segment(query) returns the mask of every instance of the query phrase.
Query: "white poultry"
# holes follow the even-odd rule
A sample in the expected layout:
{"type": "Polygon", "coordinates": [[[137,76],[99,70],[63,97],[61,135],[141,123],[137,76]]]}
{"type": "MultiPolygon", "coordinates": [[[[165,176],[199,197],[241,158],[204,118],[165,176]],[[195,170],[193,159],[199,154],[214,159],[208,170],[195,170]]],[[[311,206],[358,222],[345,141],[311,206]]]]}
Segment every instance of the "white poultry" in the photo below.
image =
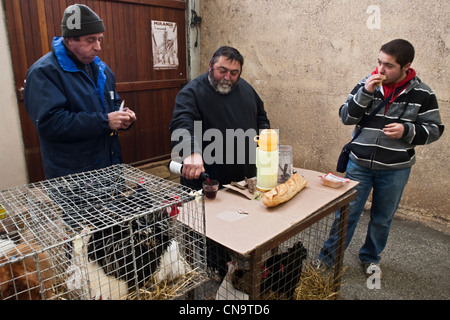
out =
{"type": "Polygon", "coordinates": [[[106,275],[102,267],[95,262],[90,260],[87,253],[87,248],[90,237],[89,229],[83,229],[73,242],[73,251],[72,262],[67,271],[69,276],[66,283],[68,288],[71,290],[81,291],[83,298],[97,300],[119,300],[128,295],[128,287],[125,281],[106,275]]]}
{"type": "Polygon", "coordinates": [[[237,262],[234,260],[227,263],[228,271],[223,280],[216,294],[216,300],[249,300],[249,295],[243,292],[236,289],[232,284],[233,280],[233,276],[236,269],[237,262]]]}
{"type": "Polygon", "coordinates": [[[0,239],[0,257],[5,254],[16,246],[14,242],[8,239],[0,239]]]}
{"type": "Polygon", "coordinates": [[[172,281],[185,274],[191,271],[189,264],[185,261],[180,252],[178,243],[176,240],[172,240],[169,246],[161,257],[160,262],[157,269],[155,273],[155,278],[157,283],[161,282],[165,280],[172,281]]]}

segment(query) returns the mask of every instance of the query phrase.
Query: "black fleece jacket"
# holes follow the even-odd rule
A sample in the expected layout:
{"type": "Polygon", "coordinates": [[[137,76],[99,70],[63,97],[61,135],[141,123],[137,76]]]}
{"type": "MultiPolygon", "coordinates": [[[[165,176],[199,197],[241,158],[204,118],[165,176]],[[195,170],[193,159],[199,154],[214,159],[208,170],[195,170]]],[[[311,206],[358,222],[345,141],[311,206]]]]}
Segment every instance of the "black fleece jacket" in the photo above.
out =
{"type": "MultiPolygon", "coordinates": [[[[221,185],[242,180],[246,177],[252,177],[256,175],[255,159],[256,144],[252,139],[263,129],[270,128],[270,123],[267,117],[263,102],[250,84],[241,78],[229,94],[220,94],[209,84],[208,73],[204,73],[185,86],[177,95],[172,119],[169,125],[169,129],[172,134],[172,147],[176,146],[175,150],[186,148],[191,151],[180,152],[182,160],[191,153],[196,152],[202,153],[205,169],[212,179],[219,180],[221,185]],[[187,135],[182,138],[176,139],[177,133],[181,133],[179,129],[187,135]],[[244,141],[240,138],[245,135],[244,141]]],[[[189,181],[182,178],[181,183],[197,189],[201,187],[201,181],[189,181]]]]}

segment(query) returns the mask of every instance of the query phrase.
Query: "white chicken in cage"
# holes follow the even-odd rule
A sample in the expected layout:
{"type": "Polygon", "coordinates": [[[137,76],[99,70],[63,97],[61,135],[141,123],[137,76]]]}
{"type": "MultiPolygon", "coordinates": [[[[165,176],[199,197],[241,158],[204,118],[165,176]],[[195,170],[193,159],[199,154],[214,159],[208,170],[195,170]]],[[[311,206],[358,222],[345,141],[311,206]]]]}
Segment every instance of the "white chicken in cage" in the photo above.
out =
{"type": "MultiPolygon", "coordinates": [[[[139,288],[147,283],[151,279],[157,283],[165,280],[172,281],[190,271],[190,266],[185,260],[181,252],[179,243],[175,237],[173,228],[178,210],[177,198],[164,200],[165,207],[157,206],[150,201],[145,200],[148,192],[140,183],[135,191],[130,195],[105,204],[95,206],[95,212],[100,212],[114,218],[121,214],[122,209],[127,209],[127,215],[139,217],[134,219],[92,232],[88,229],[84,229],[73,243],[73,253],[72,262],[67,271],[69,275],[67,282],[68,289],[84,292],[83,297],[95,299],[124,299],[130,290],[139,288]]],[[[101,219],[97,219],[99,223],[101,219]]]]}
{"type": "Polygon", "coordinates": [[[11,240],[7,239],[0,239],[0,257],[2,257],[2,255],[6,255],[6,253],[15,247],[15,243],[11,240]]]}
{"type": "Polygon", "coordinates": [[[112,276],[108,276],[103,269],[96,261],[92,261],[88,256],[87,248],[91,237],[90,230],[87,228],[82,230],[73,242],[73,252],[71,264],[67,270],[68,277],[66,282],[68,289],[76,291],[80,291],[80,296],[84,299],[91,299],[98,300],[102,299],[109,300],[118,300],[126,296],[128,292],[128,288],[125,282],[112,276]]]}
{"type": "Polygon", "coordinates": [[[216,300],[249,300],[249,295],[235,288],[233,284],[233,279],[235,271],[237,267],[237,260],[232,261],[227,263],[228,271],[221,284],[216,294],[216,300]]]}

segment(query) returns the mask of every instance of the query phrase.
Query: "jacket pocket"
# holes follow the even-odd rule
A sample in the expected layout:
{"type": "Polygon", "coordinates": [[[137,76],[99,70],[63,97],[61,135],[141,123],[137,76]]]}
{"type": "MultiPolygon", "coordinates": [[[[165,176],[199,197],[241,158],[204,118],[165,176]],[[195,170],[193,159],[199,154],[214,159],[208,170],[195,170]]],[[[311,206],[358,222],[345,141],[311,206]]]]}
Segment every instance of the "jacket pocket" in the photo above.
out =
{"type": "Polygon", "coordinates": [[[73,148],[70,152],[51,152],[51,154],[47,154],[47,160],[48,164],[52,169],[52,171],[57,172],[57,175],[64,175],[89,171],[103,167],[105,161],[101,154],[97,153],[93,153],[92,150],[78,152],[72,150],[77,148],[73,148]]]}

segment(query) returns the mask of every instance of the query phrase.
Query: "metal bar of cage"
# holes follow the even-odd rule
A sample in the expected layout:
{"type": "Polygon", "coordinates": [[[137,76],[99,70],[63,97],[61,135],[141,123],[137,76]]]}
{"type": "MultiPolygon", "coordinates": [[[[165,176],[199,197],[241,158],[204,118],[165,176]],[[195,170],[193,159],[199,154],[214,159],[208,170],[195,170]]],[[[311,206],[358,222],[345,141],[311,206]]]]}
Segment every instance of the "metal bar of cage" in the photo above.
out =
{"type": "MultiPolygon", "coordinates": [[[[334,273],[334,285],[337,291],[340,289],[342,275],[345,246],[347,230],[347,226],[349,209],[349,203],[345,203],[340,209],[339,223],[338,240],[336,256],[337,257],[336,262],[334,273]]],[[[355,194],[356,197],[356,191],[355,194]]]]}
{"type": "MultiPolygon", "coordinates": [[[[0,204],[6,213],[0,216],[0,240],[22,243],[38,242],[40,248],[33,252],[21,255],[17,259],[24,259],[42,253],[50,253],[57,275],[64,274],[71,262],[65,256],[71,254],[71,247],[83,228],[89,228],[90,234],[128,225],[128,234],[134,235],[133,223],[143,218],[149,219],[158,213],[170,222],[167,213],[178,224],[171,232],[175,233],[177,241],[190,242],[177,244],[186,253],[191,264],[197,266],[200,273],[199,280],[204,282],[206,263],[202,254],[206,243],[205,228],[204,199],[199,200],[192,190],[177,183],[154,176],[127,165],[122,164],[98,170],[71,175],[13,188],[0,192],[0,204]],[[171,216],[170,209],[178,212],[171,216]],[[189,231],[193,235],[188,236],[189,231]]],[[[131,236],[131,252],[135,277],[137,277],[136,253],[134,249],[135,241],[131,236]]],[[[35,263],[42,293],[42,280],[39,263],[35,263]]],[[[12,264],[11,259],[4,262],[0,261],[0,268],[12,264]]],[[[140,298],[139,289],[135,294],[140,298]]],[[[135,279],[136,288],[139,280],[135,279]]],[[[0,259],[2,254],[0,246],[0,259]]]]}
{"type": "MultiPolygon", "coordinates": [[[[340,209],[343,214],[340,215],[338,241],[337,248],[336,263],[334,267],[334,281],[336,284],[340,283],[340,276],[342,271],[345,247],[346,228],[348,215],[348,205],[356,196],[356,190],[351,190],[337,200],[332,202],[317,212],[298,224],[293,226],[278,236],[257,249],[254,257],[262,257],[264,253],[276,248],[283,243],[294,237],[330,215],[334,219],[334,213],[340,209]]],[[[262,258],[256,259],[256,268],[253,269],[253,281],[256,281],[257,285],[252,285],[253,291],[250,295],[250,299],[260,299],[261,297],[259,289],[260,283],[259,273],[261,269],[262,258]]]]}
{"type": "MultiPolygon", "coordinates": [[[[245,256],[235,252],[231,252],[241,265],[249,264],[247,270],[249,277],[240,279],[240,283],[233,278],[233,290],[237,290],[241,292],[237,295],[242,298],[242,293],[248,294],[248,299],[265,299],[269,296],[269,300],[274,297],[267,295],[267,288],[271,284],[264,283],[263,272],[267,267],[267,261],[280,253],[280,256],[287,253],[296,243],[300,243],[300,247],[304,246],[306,255],[301,257],[304,261],[288,262],[291,263],[299,263],[301,268],[305,269],[305,265],[312,265],[324,243],[328,238],[330,232],[335,218],[335,212],[340,211],[338,226],[338,239],[336,253],[336,263],[326,273],[326,279],[332,281],[334,292],[338,292],[343,270],[343,262],[345,247],[346,229],[349,203],[356,197],[356,191],[351,189],[340,197],[321,208],[307,218],[298,223],[291,226],[287,229],[251,251],[245,256]],[[263,283],[265,287],[263,292],[263,283]]],[[[225,294],[222,298],[229,299],[241,299],[233,295],[233,291],[229,291],[230,294],[225,294]]],[[[220,298],[219,295],[220,287],[217,291],[216,298],[220,298]]],[[[290,267],[285,265],[281,267],[286,270],[290,267]]],[[[221,282],[224,283],[226,275],[221,282]]],[[[272,284],[276,287],[278,283],[272,284]]],[[[332,297],[337,297],[334,293],[332,297]]],[[[236,277],[236,271],[233,276],[236,277]]]]}

